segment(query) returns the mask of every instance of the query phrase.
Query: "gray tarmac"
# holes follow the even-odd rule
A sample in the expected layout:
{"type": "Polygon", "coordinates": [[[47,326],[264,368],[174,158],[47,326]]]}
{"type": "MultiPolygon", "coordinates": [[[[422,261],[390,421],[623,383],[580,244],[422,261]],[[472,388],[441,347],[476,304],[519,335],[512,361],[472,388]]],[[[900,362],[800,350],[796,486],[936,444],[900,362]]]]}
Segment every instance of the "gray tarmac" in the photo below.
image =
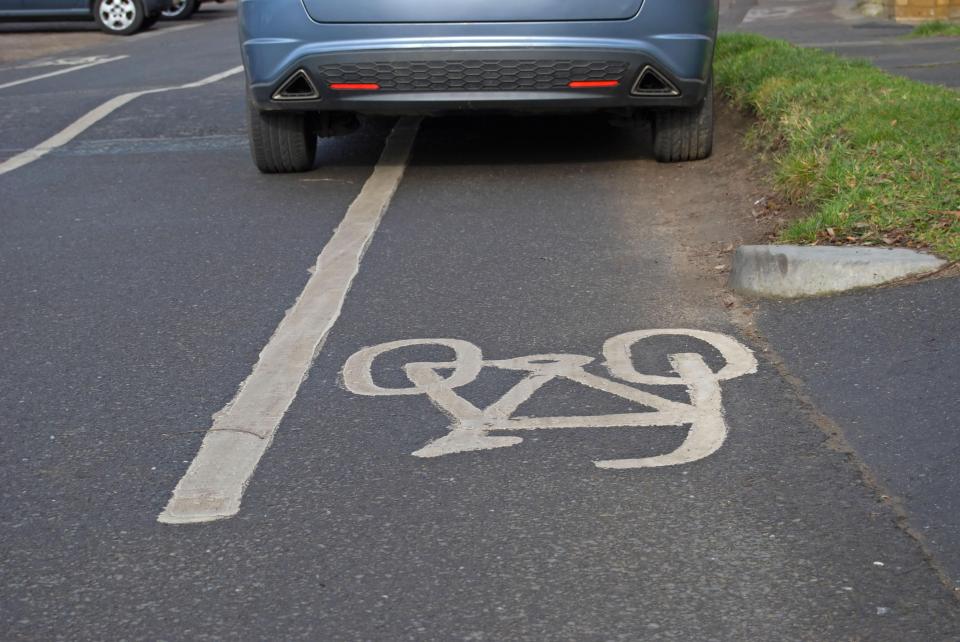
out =
{"type": "Polygon", "coordinates": [[[960,479],[957,474],[957,461],[960,454],[960,433],[957,428],[960,411],[960,358],[956,337],[958,331],[957,302],[960,298],[960,280],[944,279],[905,287],[889,288],[824,299],[763,304],[758,325],[790,367],[801,378],[822,409],[842,427],[845,436],[893,495],[902,500],[913,527],[924,538],[944,572],[956,582],[960,579],[960,548],[956,539],[960,529],[960,479]]]}
{"type": "MultiPolygon", "coordinates": [[[[308,278],[308,271],[372,171],[392,122],[373,120],[351,136],[323,142],[318,170],[295,176],[259,176],[244,146],[243,81],[236,76],[211,86],[138,98],[55,153],[0,178],[0,567],[0,632],[9,640],[204,639],[960,640],[960,609],[938,568],[850,456],[832,449],[811,408],[731,315],[710,275],[683,259],[697,213],[730,207],[736,196],[716,189],[713,203],[682,185],[723,183],[741,152],[724,142],[713,162],[666,167],[654,163],[641,133],[631,135],[590,118],[443,118],[424,121],[406,174],[367,252],[341,314],[247,490],[241,512],[230,520],[177,527],[156,522],[216,413],[230,400],[308,278]],[[725,332],[757,350],[760,371],[722,384],[730,436],[713,456],[684,466],[626,471],[599,470],[592,460],[663,454],[683,442],[686,427],[545,430],[525,433],[522,445],[420,460],[409,453],[445,433],[450,420],[422,396],[360,397],[343,388],[343,363],[361,347],[399,339],[442,337],[471,341],[491,360],[546,353],[574,353],[598,357],[605,339],[632,330],[679,327],[725,332]]],[[[226,16],[197,28],[109,47],[131,58],[96,68],[0,91],[0,146],[9,156],[45,139],[99,101],[133,88],[190,82],[239,64],[234,20],[226,16]]],[[[639,410],[623,399],[569,383],[552,382],[520,408],[526,417],[592,415],[639,410]]],[[[638,370],[668,375],[670,354],[697,350],[717,370],[720,355],[691,339],[658,339],[633,354],[638,370]]],[[[494,369],[460,391],[480,407],[516,384],[516,375],[494,369]]],[[[377,366],[377,381],[403,386],[399,361],[391,356],[377,366]]],[[[648,391],[685,402],[683,388],[659,386],[648,391]]],[[[413,349],[405,359],[443,359],[438,349],[413,349]]],[[[764,309],[758,326],[765,332],[781,317],[764,309]]]]}
{"type": "Polygon", "coordinates": [[[905,38],[913,29],[912,25],[859,15],[854,9],[855,3],[845,0],[725,0],[732,5],[721,17],[721,31],[753,33],[786,40],[802,46],[820,48],[840,56],[864,60],[892,74],[903,76],[922,82],[960,89],[960,37],[905,38]]]}

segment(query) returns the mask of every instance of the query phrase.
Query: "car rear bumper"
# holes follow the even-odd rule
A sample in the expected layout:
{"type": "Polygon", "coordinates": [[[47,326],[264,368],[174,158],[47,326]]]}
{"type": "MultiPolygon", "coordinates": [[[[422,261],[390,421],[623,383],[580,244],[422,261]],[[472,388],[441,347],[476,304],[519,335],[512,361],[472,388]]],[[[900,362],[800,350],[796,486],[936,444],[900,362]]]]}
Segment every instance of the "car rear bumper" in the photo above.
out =
{"type": "Polygon", "coordinates": [[[393,24],[328,24],[311,21],[298,0],[242,0],[240,6],[241,42],[251,100],[262,110],[317,110],[402,113],[424,113],[478,109],[537,110],[566,110],[693,105],[703,99],[712,64],[716,27],[716,0],[645,0],[638,16],[628,20],[512,23],[393,24]],[[637,77],[648,65],[677,89],[676,93],[641,96],[632,94],[637,77]],[[292,75],[303,70],[317,95],[302,99],[280,99],[278,92],[292,75]],[[584,81],[617,81],[603,86],[569,86],[584,81]],[[360,85],[345,90],[337,85],[360,85]]]}
{"type": "Polygon", "coordinates": [[[250,83],[251,98],[259,108],[267,110],[329,110],[365,113],[428,113],[482,109],[565,111],[608,108],[693,105],[702,100],[706,88],[705,79],[678,77],[666,71],[660,61],[644,52],[615,50],[537,49],[520,49],[381,51],[359,51],[309,55],[299,59],[285,74],[264,83],[250,83]],[[633,94],[640,72],[648,67],[656,68],[668,82],[664,94],[640,96],[633,94]],[[307,73],[316,97],[288,96],[282,90],[287,78],[302,71],[307,73]]]}

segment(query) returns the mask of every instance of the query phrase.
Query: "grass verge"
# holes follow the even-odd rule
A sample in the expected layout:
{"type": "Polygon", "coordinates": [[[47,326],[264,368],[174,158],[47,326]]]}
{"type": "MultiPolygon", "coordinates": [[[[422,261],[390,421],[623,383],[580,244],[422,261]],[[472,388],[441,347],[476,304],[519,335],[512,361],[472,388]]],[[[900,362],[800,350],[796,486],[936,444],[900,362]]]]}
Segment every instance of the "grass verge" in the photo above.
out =
{"type": "Polygon", "coordinates": [[[960,24],[956,24],[941,20],[921,24],[916,27],[908,34],[904,37],[911,38],[936,37],[960,37],[960,24]]]}
{"type": "Polygon", "coordinates": [[[960,260],[960,92],[888,75],[865,62],[842,59],[824,52],[748,34],[722,35],[718,44],[715,75],[718,88],[739,107],[752,111],[758,117],[753,136],[775,160],[775,188],[788,200],[813,213],[782,230],[780,240],[792,243],[849,244],[927,248],[950,260],[960,260]]]}

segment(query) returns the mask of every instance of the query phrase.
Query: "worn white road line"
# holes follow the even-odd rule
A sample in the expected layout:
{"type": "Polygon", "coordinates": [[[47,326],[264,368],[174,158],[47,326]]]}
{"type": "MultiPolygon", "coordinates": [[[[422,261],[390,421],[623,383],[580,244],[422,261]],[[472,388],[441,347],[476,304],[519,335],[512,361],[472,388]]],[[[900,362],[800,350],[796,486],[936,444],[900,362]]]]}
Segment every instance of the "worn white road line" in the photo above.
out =
{"type": "Polygon", "coordinates": [[[128,55],[120,55],[118,56],[110,57],[83,64],[69,66],[63,69],[58,70],[5,83],[0,85],[0,90],[36,81],[69,73],[128,58],[128,55]]]}
{"type": "Polygon", "coordinates": [[[159,521],[170,524],[205,522],[231,517],[238,512],[245,488],[278,428],[332,327],[338,319],[346,296],[359,269],[361,260],[402,178],[419,125],[418,119],[401,119],[390,134],[378,164],[318,258],[313,272],[296,303],[290,309],[261,353],[259,360],[230,403],[215,415],[198,453],[176,488],[159,521]]]}
{"type": "Polygon", "coordinates": [[[913,47],[929,45],[949,45],[950,39],[936,37],[925,39],[920,38],[899,40],[893,37],[887,37],[889,38],[859,41],[838,41],[816,42],[797,42],[796,45],[805,48],[821,48],[825,49],[840,48],[853,48],[882,46],[897,47],[913,47]]]}
{"type": "Polygon", "coordinates": [[[136,34],[133,36],[127,38],[127,40],[139,41],[173,33],[203,26],[210,23],[193,22],[186,24],[170,27],[166,27],[159,29],[154,29],[136,34]]]}
{"type": "Polygon", "coordinates": [[[242,72],[242,65],[187,84],[144,90],[122,94],[105,102],[87,113],[56,134],[37,145],[14,156],[0,164],[0,175],[8,173],[31,163],[71,141],[90,127],[133,100],[145,95],[183,89],[195,88],[214,83],[242,72]]]}

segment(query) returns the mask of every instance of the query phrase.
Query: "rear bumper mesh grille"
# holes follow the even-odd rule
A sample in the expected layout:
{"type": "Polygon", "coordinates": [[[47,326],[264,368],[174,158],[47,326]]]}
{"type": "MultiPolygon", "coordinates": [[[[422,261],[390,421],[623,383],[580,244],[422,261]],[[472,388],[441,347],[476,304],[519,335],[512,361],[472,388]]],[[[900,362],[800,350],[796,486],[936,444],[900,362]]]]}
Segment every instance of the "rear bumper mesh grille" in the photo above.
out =
{"type": "Polygon", "coordinates": [[[608,80],[622,81],[630,65],[622,61],[584,60],[490,60],[428,61],[371,62],[343,63],[322,65],[316,70],[326,84],[353,83],[377,83],[382,90],[410,92],[490,91],[514,91],[566,89],[571,81],[608,80]]]}

